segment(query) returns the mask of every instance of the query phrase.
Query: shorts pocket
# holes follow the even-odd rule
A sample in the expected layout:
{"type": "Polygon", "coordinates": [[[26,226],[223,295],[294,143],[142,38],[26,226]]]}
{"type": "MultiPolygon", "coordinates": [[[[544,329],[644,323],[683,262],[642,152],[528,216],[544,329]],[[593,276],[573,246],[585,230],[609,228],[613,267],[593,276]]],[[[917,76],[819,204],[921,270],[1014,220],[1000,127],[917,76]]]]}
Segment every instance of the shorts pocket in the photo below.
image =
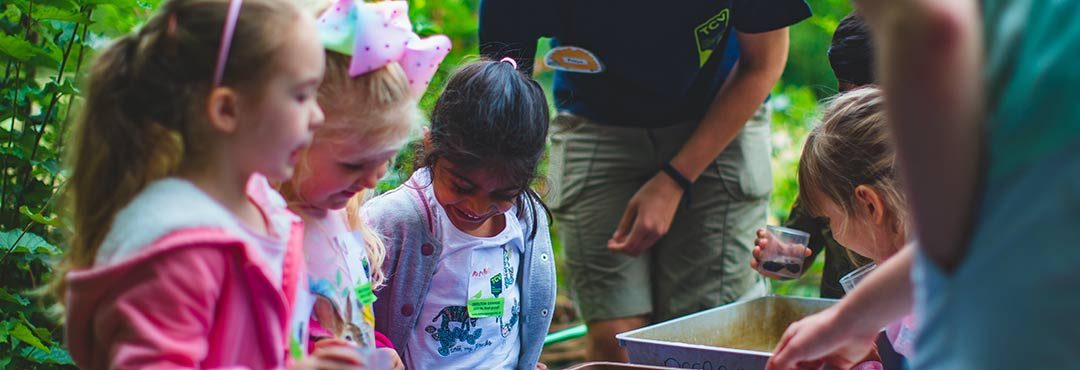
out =
{"type": "Polygon", "coordinates": [[[771,155],[769,110],[763,106],[755,114],[747,123],[739,134],[719,156],[715,159],[713,169],[715,176],[719,177],[728,193],[735,199],[746,200],[767,197],[772,190],[771,155]]]}
{"type": "Polygon", "coordinates": [[[551,142],[548,165],[549,190],[545,200],[550,208],[554,211],[558,211],[569,205],[573,204],[581,193],[588,179],[595,154],[596,143],[586,139],[579,134],[585,125],[589,124],[585,118],[568,113],[560,113],[552,120],[551,142]]]}

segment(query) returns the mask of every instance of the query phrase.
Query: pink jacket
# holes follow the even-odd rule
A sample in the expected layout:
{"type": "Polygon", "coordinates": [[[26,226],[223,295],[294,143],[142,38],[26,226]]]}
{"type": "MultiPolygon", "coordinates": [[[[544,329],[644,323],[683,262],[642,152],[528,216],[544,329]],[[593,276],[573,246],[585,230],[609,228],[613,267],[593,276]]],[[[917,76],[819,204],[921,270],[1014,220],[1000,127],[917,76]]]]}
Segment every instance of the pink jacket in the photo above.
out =
{"type": "Polygon", "coordinates": [[[271,277],[271,271],[261,251],[237,232],[238,222],[222,207],[191,184],[180,179],[166,179],[153,183],[118,214],[92,268],[69,272],[66,299],[66,338],[72,359],[82,369],[148,369],[171,368],[228,369],[269,369],[286,367],[289,357],[287,353],[297,295],[307,291],[302,250],[302,223],[284,208],[284,201],[266,185],[265,179],[257,176],[248,184],[249,197],[272,219],[284,220],[289,237],[280,286],[271,277]]]}

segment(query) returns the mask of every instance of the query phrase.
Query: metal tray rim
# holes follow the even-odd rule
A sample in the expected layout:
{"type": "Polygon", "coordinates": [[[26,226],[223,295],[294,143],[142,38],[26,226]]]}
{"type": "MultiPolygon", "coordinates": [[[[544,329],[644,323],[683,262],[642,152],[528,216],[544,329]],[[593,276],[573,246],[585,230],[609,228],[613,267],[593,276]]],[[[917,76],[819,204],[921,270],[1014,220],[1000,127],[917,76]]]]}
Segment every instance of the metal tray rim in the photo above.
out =
{"type": "MultiPolygon", "coordinates": [[[[698,344],[682,343],[677,343],[680,347],[706,350],[723,349],[725,352],[741,354],[762,355],[768,356],[772,354],[771,352],[766,352],[733,348],[720,347],[698,344]]],[[[657,345],[671,345],[673,342],[648,339],[643,339],[633,338],[625,339],[619,338],[619,340],[628,343],[639,343],[657,345]]]]}
{"type": "MultiPolygon", "coordinates": [[[[648,326],[615,335],[621,346],[626,342],[647,343],[652,344],[669,345],[673,342],[639,338],[630,337],[641,332],[649,330],[661,325],[668,325],[706,315],[716,310],[725,309],[749,304],[759,300],[775,298],[781,298],[802,301],[831,301],[835,303],[836,299],[797,297],[769,294],[768,295],[744,301],[736,302],[721,306],[716,307],[671,320],[653,324],[648,326]]],[[[697,344],[679,343],[679,345],[698,349],[708,349],[723,348],[725,351],[746,354],[765,355],[771,355],[771,352],[767,352],[729,348],[703,345],[697,344]]]]}
{"type": "Polygon", "coordinates": [[[780,298],[799,301],[814,301],[837,302],[838,300],[823,298],[792,297],[790,296],[779,296],[770,293],[768,296],[755,298],[755,299],[729,303],[724,305],[713,307],[711,309],[665,321],[642,328],[638,328],[633,330],[615,334],[616,339],[623,340],[625,337],[663,325],[669,325],[677,323],[680,321],[688,320],[712,313],[714,311],[752,303],[761,300],[773,298],[780,298]]]}

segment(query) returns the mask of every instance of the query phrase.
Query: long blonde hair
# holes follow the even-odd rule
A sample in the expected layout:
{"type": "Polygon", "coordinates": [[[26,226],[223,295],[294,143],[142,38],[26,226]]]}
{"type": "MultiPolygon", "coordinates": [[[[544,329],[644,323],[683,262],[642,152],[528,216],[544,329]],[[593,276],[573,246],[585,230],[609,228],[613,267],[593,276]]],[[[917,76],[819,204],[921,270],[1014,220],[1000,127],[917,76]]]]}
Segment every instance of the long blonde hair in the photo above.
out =
{"type": "MultiPolygon", "coordinates": [[[[200,144],[210,133],[205,111],[229,0],[167,0],[139,31],[120,37],[96,58],[89,76],[86,100],[75,125],[66,163],[72,169],[65,201],[74,229],[66,253],[56,269],[51,292],[63,303],[67,271],[91,266],[116,214],[152,181],[174,174],[181,165],[190,166],[209,159],[199,157],[205,149],[200,144]]],[[[272,61],[285,40],[282,36],[300,14],[298,8],[284,0],[246,0],[239,15],[222,85],[246,92],[257,92],[266,76],[272,73],[272,61]]]]}
{"type": "MultiPolygon", "coordinates": [[[[799,198],[812,214],[822,214],[823,208],[821,201],[830,201],[838,205],[849,218],[857,214],[856,187],[860,185],[870,186],[882,195],[887,215],[903,233],[907,232],[907,208],[896,168],[896,157],[886,119],[885,98],[881,90],[873,87],[865,87],[842,94],[829,104],[823,116],[822,124],[814,128],[807,137],[798,168],[799,198]]],[[[861,258],[851,258],[858,263],[861,258]]]]}
{"type": "MultiPolygon", "coordinates": [[[[327,50],[325,78],[318,92],[318,103],[326,113],[325,125],[315,132],[312,147],[330,142],[337,143],[371,143],[403,145],[418,121],[419,115],[415,97],[410,95],[408,79],[399,64],[391,63],[380,69],[350,78],[348,72],[351,56],[327,50]]],[[[385,244],[380,236],[363,221],[360,211],[366,191],[357,194],[347,203],[346,210],[349,228],[360,232],[363,237],[367,254],[373,267],[371,279],[373,287],[377,289],[386,281],[382,266],[386,256],[385,244]]],[[[300,183],[317,174],[310,173],[305,150],[299,169],[290,181],[283,185],[282,192],[293,204],[303,202],[298,191],[300,183]]]]}

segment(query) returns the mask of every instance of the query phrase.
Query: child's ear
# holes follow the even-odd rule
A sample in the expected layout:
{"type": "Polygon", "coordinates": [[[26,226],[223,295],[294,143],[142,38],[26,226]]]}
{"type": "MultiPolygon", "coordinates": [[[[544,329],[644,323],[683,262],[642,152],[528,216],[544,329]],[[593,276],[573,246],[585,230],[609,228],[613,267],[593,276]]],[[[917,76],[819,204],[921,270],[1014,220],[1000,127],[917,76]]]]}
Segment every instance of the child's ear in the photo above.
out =
{"type": "Polygon", "coordinates": [[[858,185],[855,190],[855,197],[859,207],[863,209],[871,222],[875,225],[882,225],[885,221],[887,212],[883,201],[879,193],[872,187],[865,185],[858,185]]]}
{"type": "Polygon", "coordinates": [[[238,96],[232,89],[221,87],[212,89],[207,102],[207,116],[211,127],[224,133],[231,133],[235,132],[238,126],[237,118],[238,116],[238,96]]]}

